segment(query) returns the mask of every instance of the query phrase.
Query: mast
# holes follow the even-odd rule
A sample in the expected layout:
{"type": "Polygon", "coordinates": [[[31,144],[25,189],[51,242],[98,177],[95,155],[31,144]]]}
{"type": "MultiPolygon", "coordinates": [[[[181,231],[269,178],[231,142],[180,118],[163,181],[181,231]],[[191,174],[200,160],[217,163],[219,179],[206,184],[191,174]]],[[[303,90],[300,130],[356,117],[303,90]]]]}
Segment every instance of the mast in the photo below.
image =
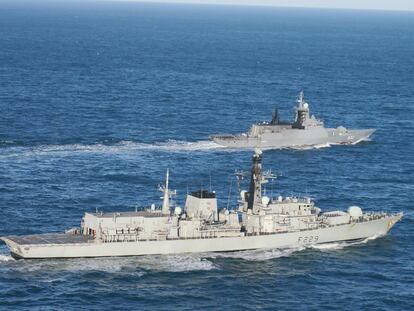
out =
{"type": "Polygon", "coordinates": [[[169,196],[170,198],[169,189],[169,170],[167,167],[166,180],[165,187],[162,189],[160,190],[164,192],[162,208],[162,214],[170,214],[170,207],[169,196]]]}
{"type": "Polygon", "coordinates": [[[304,101],[304,92],[302,89],[299,95],[298,104],[299,102],[299,107],[302,107],[305,102],[304,101]]]}
{"type": "Polygon", "coordinates": [[[280,122],[279,117],[278,108],[275,108],[272,114],[271,126],[272,125],[278,125],[280,122]]]}
{"type": "Polygon", "coordinates": [[[250,184],[249,188],[248,203],[248,209],[252,210],[255,205],[261,203],[261,199],[262,193],[261,194],[262,172],[262,152],[260,149],[256,149],[252,159],[252,164],[250,184]]]}
{"type": "Polygon", "coordinates": [[[293,128],[302,129],[304,129],[306,121],[309,119],[309,107],[308,103],[305,102],[303,89],[302,90],[297,101],[298,104],[295,110],[295,121],[292,125],[293,128]]]}

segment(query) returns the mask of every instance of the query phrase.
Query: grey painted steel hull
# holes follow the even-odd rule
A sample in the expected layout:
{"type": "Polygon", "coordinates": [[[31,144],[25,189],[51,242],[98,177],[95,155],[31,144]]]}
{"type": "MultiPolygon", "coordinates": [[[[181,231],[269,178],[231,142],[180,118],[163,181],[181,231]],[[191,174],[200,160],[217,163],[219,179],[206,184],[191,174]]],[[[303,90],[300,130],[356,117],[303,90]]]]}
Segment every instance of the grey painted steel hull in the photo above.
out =
{"type": "MultiPolygon", "coordinates": [[[[165,254],[220,252],[261,249],[293,248],[295,247],[342,241],[355,240],[384,235],[390,230],[395,223],[401,219],[402,214],[384,216],[379,219],[362,222],[358,222],[322,228],[284,233],[235,237],[184,239],[170,240],[123,242],[105,243],[90,239],[75,241],[67,234],[55,235],[58,242],[46,243],[37,242],[33,244],[28,243],[22,244],[21,238],[13,236],[2,238],[10,249],[12,256],[20,259],[61,258],[98,257],[121,256],[131,256],[165,254]],[[65,239],[68,239],[66,244],[65,239]]],[[[37,241],[41,240],[43,235],[38,235],[37,241]]]]}
{"type": "Polygon", "coordinates": [[[335,128],[330,128],[316,127],[318,128],[308,129],[280,128],[277,132],[269,133],[264,133],[258,137],[250,137],[246,135],[214,135],[209,138],[219,145],[234,148],[252,148],[271,149],[292,148],[345,144],[356,144],[367,139],[374,133],[375,129],[353,130],[348,130],[344,132],[335,128]]]}

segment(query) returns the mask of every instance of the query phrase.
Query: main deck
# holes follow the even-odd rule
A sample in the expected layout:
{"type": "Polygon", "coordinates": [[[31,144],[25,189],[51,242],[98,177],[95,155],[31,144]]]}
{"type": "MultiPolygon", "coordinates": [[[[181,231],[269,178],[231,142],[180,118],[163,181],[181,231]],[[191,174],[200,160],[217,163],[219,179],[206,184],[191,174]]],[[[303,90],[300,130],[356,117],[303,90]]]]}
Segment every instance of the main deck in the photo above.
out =
{"type": "Polygon", "coordinates": [[[94,239],[91,235],[81,235],[58,233],[50,233],[48,234],[42,234],[22,236],[8,236],[3,239],[7,239],[19,245],[34,245],[55,244],[71,244],[88,243],[94,239]]]}

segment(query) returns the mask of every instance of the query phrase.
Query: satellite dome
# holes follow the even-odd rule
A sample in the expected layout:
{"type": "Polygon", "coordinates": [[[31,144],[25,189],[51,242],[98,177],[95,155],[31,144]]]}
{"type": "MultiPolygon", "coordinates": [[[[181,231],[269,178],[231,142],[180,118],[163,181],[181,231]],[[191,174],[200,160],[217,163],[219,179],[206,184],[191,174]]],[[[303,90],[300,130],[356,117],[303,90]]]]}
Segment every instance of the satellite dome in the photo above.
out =
{"type": "Polygon", "coordinates": [[[348,214],[353,218],[358,218],[362,216],[363,214],[361,208],[357,206],[350,206],[348,209],[348,214]]]}
{"type": "Polygon", "coordinates": [[[266,196],[263,196],[261,200],[262,204],[265,206],[267,206],[269,204],[270,200],[270,198],[266,196]]]}

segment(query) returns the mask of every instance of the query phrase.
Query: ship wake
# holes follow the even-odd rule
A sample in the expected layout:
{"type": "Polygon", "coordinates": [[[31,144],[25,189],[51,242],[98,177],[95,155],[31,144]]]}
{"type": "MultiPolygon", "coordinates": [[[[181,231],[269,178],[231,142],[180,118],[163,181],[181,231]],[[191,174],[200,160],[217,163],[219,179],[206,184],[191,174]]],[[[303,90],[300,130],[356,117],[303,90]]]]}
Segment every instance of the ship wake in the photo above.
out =
{"type": "MultiPolygon", "coordinates": [[[[4,262],[15,261],[16,261],[9,253],[7,247],[3,244],[4,245],[0,245],[0,263],[4,262]]],[[[1,240],[0,244],[4,243],[1,240]]]]}
{"type": "Polygon", "coordinates": [[[264,261],[284,257],[288,257],[297,252],[301,251],[305,249],[305,247],[293,247],[295,248],[275,249],[268,249],[239,251],[233,252],[218,253],[214,256],[217,258],[229,258],[242,259],[248,261],[264,261]]]}
{"type": "Polygon", "coordinates": [[[328,148],[332,146],[334,144],[328,143],[324,143],[326,144],[309,145],[297,146],[291,147],[287,147],[283,149],[298,150],[312,150],[317,149],[328,148]]]}
{"type": "Polygon", "coordinates": [[[43,271],[49,271],[73,273],[96,272],[135,275],[139,277],[150,271],[165,272],[209,271],[218,268],[214,263],[201,254],[179,255],[151,255],[132,257],[76,258],[68,259],[28,260],[16,260],[8,255],[0,254],[0,263],[13,262],[13,270],[25,273],[43,271]]]}
{"type": "Polygon", "coordinates": [[[0,262],[4,262],[13,261],[15,260],[9,255],[6,255],[0,254],[0,262]]]}
{"type": "Polygon", "coordinates": [[[226,148],[211,141],[195,141],[195,142],[171,140],[164,141],[166,142],[145,143],[130,141],[121,141],[115,144],[106,144],[102,143],[90,144],[76,144],[54,145],[42,145],[34,147],[12,147],[2,148],[1,157],[28,156],[48,156],[52,155],[57,156],[66,156],[76,154],[90,153],[91,154],[111,154],[132,153],[158,151],[165,152],[183,152],[221,150],[226,148]]]}
{"type": "MultiPolygon", "coordinates": [[[[126,140],[109,144],[105,143],[83,144],[42,145],[36,146],[8,146],[0,149],[0,158],[16,157],[27,156],[25,157],[50,156],[68,156],[87,153],[92,154],[123,154],[145,152],[173,152],[177,153],[184,152],[197,152],[220,151],[232,152],[245,150],[246,151],[254,150],[256,148],[234,148],[221,145],[209,140],[190,141],[174,140],[169,140],[161,142],[147,143],[126,140]]],[[[314,150],[326,148],[337,145],[334,143],[327,143],[325,144],[309,145],[286,147],[262,147],[261,150],[314,150]]],[[[363,138],[351,144],[354,145],[364,141],[370,141],[370,138],[363,138]]]]}
{"type": "Polygon", "coordinates": [[[175,272],[198,271],[205,271],[217,269],[216,265],[202,254],[183,254],[181,255],[174,255],[144,256],[139,258],[140,266],[145,269],[152,270],[162,271],[167,272],[175,272]]]}

